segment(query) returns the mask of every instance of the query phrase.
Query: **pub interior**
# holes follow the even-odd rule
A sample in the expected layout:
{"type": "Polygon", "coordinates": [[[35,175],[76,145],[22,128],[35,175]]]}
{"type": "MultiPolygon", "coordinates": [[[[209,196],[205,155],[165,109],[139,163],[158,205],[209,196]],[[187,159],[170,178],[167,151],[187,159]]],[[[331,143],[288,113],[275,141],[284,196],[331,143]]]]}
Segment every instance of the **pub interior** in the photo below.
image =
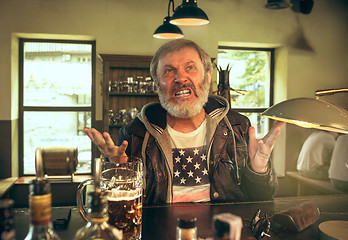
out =
{"type": "MultiPolygon", "coordinates": [[[[28,193],[29,183],[34,175],[23,173],[23,116],[20,104],[22,86],[18,83],[21,76],[21,40],[53,40],[86,41],[92,44],[95,50],[92,54],[92,76],[91,125],[100,131],[109,130],[106,109],[110,99],[106,97],[109,81],[106,77],[106,65],[115,60],[119,62],[125,61],[146,64],[140,68],[148,68],[149,58],[141,62],[136,56],[153,56],[157,49],[168,40],[153,38],[153,33],[167,15],[168,0],[135,0],[131,1],[113,0],[63,0],[59,1],[45,0],[8,1],[0,0],[0,20],[1,24],[0,49],[0,69],[1,77],[0,100],[0,181],[1,199],[13,199],[15,209],[25,209],[23,216],[16,215],[16,228],[28,225],[28,193]],[[129,59],[122,58],[127,55],[129,59]]],[[[223,46],[236,48],[271,49],[274,53],[272,89],[272,103],[276,104],[287,99],[306,97],[313,98],[317,90],[347,88],[348,64],[348,2],[344,0],[314,0],[313,10],[307,14],[296,11],[290,7],[282,9],[266,9],[267,0],[199,0],[197,5],[206,12],[210,21],[208,25],[180,27],[186,39],[196,42],[214,59],[218,57],[219,47],[223,46]]],[[[263,207],[263,211],[277,212],[305,203],[316,204],[322,213],[318,221],[302,236],[291,234],[280,235],[272,234],[270,239],[317,239],[319,222],[330,220],[348,220],[348,210],[344,203],[348,199],[347,195],[331,186],[329,181],[325,182],[302,178],[296,171],[297,159],[303,143],[313,131],[290,124],[286,124],[274,147],[272,159],[278,177],[279,187],[274,202],[252,203],[233,203],[225,205],[197,205],[195,209],[183,205],[176,208],[176,212],[171,208],[143,208],[143,239],[175,239],[176,218],[179,213],[188,212],[195,214],[198,219],[198,234],[202,239],[212,235],[212,218],[214,214],[227,211],[242,216],[244,224],[242,235],[247,239],[253,239],[247,231],[248,228],[244,221],[251,219],[258,205],[263,207]],[[152,214],[155,216],[154,224],[164,224],[157,233],[150,223],[152,214]],[[172,218],[164,221],[163,217],[172,218]]],[[[83,180],[91,178],[91,169],[86,173],[76,173],[71,180],[51,180],[53,207],[72,207],[74,211],[68,230],[62,231],[62,239],[73,239],[72,233],[85,223],[76,210],[76,189],[83,180]]],[[[341,93],[320,98],[348,110],[348,93],[341,93]]],[[[216,89],[219,81],[218,72],[214,68],[212,76],[212,90],[216,89]]],[[[89,158],[93,159],[100,154],[93,145],[89,158]]],[[[157,97],[152,94],[149,99],[140,101],[135,104],[143,104],[157,97]]],[[[301,0],[291,0],[291,4],[300,4],[301,0]]],[[[183,2],[174,0],[175,8],[183,2]]],[[[123,108],[131,108],[136,106],[131,104],[123,108]]],[[[26,233],[16,234],[24,237],[26,233]]],[[[55,124],[64,125],[63,121],[55,124]]]]}

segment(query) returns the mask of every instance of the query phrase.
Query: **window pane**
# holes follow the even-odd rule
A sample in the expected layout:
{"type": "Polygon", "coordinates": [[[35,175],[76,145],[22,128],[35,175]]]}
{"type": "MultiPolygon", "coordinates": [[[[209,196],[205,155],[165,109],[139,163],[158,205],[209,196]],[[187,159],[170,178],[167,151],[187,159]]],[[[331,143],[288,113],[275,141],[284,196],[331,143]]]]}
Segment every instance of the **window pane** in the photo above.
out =
{"type": "Polygon", "coordinates": [[[39,147],[57,146],[74,147],[78,147],[78,166],[77,173],[91,173],[91,142],[87,136],[83,133],[83,127],[91,127],[91,112],[31,112],[25,111],[24,116],[24,174],[35,174],[35,149],[39,147]]]}
{"type": "Polygon", "coordinates": [[[24,61],[23,65],[24,69],[23,84],[23,106],[91,106],[92,70],[91,64],[92,48],[92,44],[49,43],[31,42],[24,42],[24,61]]]}
{"type": "Polygon", "coordinates": [[[255,129],[256,138],[260,139],[261,138],[262,138],[267,134],[268,130],[269,123],[269,119],[262,116],[261,113],[239,112],[242,114],[248,117],[251,122],[251,124],[255,129]]]}
{"type": "Polygon", "coordinates": [[[218,65],[223,70],[231,68],[229,75],[229,83],[231,87],[236,90],[240,90],[245,93],[244,95],[231,91],[231,106],[234,108],[265,108],[269,107],[270,85],[270,59],[271,53],[267,51],[240,50],[230,49],[219,49],[218,56],[218,65]]]}

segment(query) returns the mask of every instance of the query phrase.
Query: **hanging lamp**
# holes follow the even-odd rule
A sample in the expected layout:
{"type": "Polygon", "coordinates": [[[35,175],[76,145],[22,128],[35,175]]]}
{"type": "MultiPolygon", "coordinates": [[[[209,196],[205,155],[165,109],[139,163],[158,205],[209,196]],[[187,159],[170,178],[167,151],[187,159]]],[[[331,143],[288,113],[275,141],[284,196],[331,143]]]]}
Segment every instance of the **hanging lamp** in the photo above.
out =
{"type": "Polygon", "coordinates": [[[197,2],[197,0],[183,0],[181,5],[176,8],[172,17],[171,18],[170,22],[171,24],[187,26],[191,26],[204,25],[209,23],[209,21],[208,17],[204,11],[198,7],[197,2]]]}
{"type": "Polygon", "coordinates": [[[172,3],[173,12],[174,10],[174,2],[173,0],[169,0],[168,7],[168,13],[167,17],[164,18],[163,23],[163,24],[158,27],[155,31],[153,35],[153,37],[160,39],[177,39],[182,38],[184,37],[183,33],[179,27],[175,25],[174,25],[169,22],[171,18],[170,15],[170,7],[172,3]]]}
{"type": "Polygon", "coordinates": [[[290,7],[291,4],[290,4],[288,0],[268,0],[266,5],[265,6],[266,8],[273,9],[282,9],[290,7]]]}
{"type": "Polygon", "coordinates": [[[320,96],[334,94],[340,92],[348,92],[348,89],[342,89],[336,89],[320,90],[316,91],[316,98],[296,98],[283,101],[267,109],[262,115],[271,119],[293,124],[301,127],[318,129],[348,134],[348,112],[343,108],[317,98],[320,96]]]}

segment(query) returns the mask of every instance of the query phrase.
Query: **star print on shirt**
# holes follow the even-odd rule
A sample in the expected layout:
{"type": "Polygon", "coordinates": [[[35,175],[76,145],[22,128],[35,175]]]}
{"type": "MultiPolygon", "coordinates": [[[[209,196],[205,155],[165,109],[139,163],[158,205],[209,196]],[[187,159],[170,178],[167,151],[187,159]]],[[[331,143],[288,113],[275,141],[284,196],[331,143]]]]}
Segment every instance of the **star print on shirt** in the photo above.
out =
{"type": "Polygon", "coordinates": [[[175,160],[177,163],[180,163],[181,158],[180,157],[176,157],[175,160]]]}
{"type": "Polygon", "coordinates": [[[209,183],[206,156],[205,154],[207,149],[203,146],[199,147],[189,148],[180,149],[182,148],[177,149],[173,149],[173,174],[174,172],[173,181],[173,186],[197,186],[209,183]]]}

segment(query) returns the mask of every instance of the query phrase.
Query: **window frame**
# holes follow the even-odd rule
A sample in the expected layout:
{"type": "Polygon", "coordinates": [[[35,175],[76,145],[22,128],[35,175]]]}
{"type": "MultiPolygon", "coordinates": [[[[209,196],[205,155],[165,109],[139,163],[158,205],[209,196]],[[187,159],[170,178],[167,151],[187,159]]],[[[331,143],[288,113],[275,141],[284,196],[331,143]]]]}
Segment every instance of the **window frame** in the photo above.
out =
{"type": "MultiPolygon", "coordinates": [[[[19,83],[19,120],[18,147],[19,159],[18,168],[18,173],[20,177],[25,176],[31,176],[34,174],[24,174],[24,112],[28,111],[29,112],[37,111],[42,112],[48,111],[51,112],[91,112],[92,121],[90,125],[95,126],[96,118],[96,98],[95,94],[96,90],[95,82],[96,76],[96,41],[76,40],[45,39],[25,38],[19,38],[19,50],[18,55],[19,63],[18,61],[19,83]],[[50,43],[85,44],[90,44],[92,49],[91,56],[91,75],[92,79],[91,94],[91,106],[78,106],[74,107],[54,106],[24,106],[24,89],[23,85],[24,81],[24,42],[50,43]]],[[[92,174],[94,166],[94,162],[92,160],[96,154],[95,149],[92,145],[91,141],[91,168],[90,172],[86,173],[74,173],[77,175],[92,174]]]]}
{"type": "MultiPolygon", "coordinates": [[[[269,106],[264,108],[235,108],[231,107],[231,109],[240,113],[261,113],[274,104],[274,85],[275,65],[275,49],[273,48],[269,48],[249,47],[242,47],[226,46],[220,45],[222,46],[218,46],[218,51],[221,50],[239,50],[244,51],[242,50],[249,51],[260,51],[264,52],[266,51],[270,53],[270,76],[269,97],[269,106]]],[[[270,126],[270,122],[269,120],[268,129],[270,126]]]]}

